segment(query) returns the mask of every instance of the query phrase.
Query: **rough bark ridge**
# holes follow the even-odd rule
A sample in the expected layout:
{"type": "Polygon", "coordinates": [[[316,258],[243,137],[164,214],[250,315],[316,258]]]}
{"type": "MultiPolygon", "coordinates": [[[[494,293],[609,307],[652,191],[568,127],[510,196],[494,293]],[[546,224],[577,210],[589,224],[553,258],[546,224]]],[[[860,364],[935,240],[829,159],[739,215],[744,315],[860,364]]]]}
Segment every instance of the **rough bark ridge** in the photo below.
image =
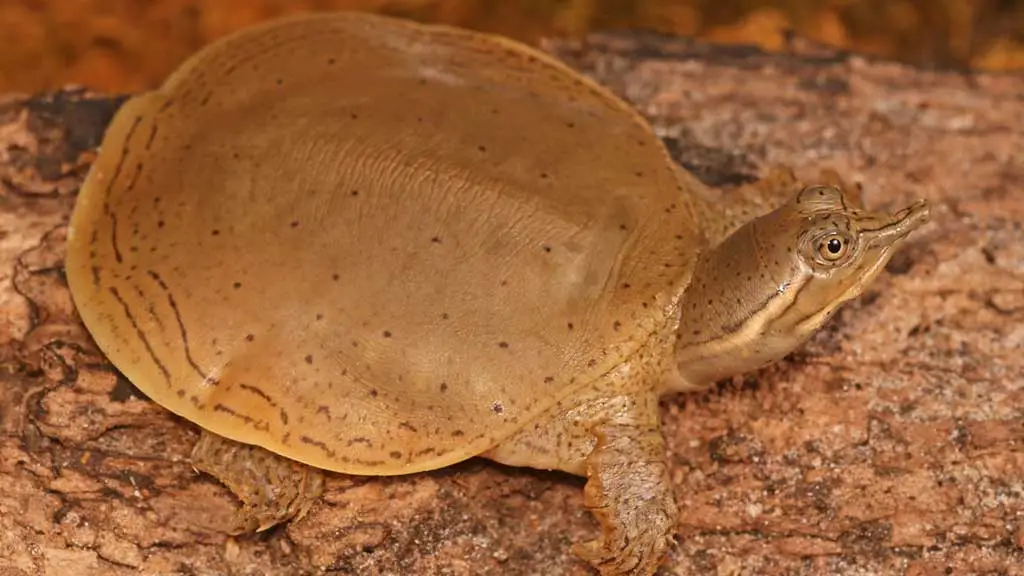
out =
{"type": "MultiPolygon", "coordinates": [[[[681,518],[663,574],[1024,574],[1024,162],[1024,77],[928,72],[841,55],[811,53],[770,56],[751,50],[713,48],[678,39],[633,35],[593,36],[585,46],[553,42],[546,47],[616,89],[652,119],[680,161],[707,182],[726,187],[757,178],[772,164],[790,165],[806,178],[827,165],[861,185],[868,205],[894,205],[921,195],[933,201],[933,222],[894,262],[866,296],[853,303],[807,346],[777,366],[704,394],[665,399],[663,412],[681,518]]],[[[581,507],[581,480],[471,461],[436,473],[380,480],[331,477],[325,498],[301,521],[249,538],[229,539],[214,528],[234,504],[224,488],[192,470],[186,459],[197,431],[143,398],[99,356],[78,321],[61,273],[64,227],[82,174],[118,100],[75,92],[0,102],[0,575],[75,574],[588,574],[569,552],[570,542],[590,538],[596,526],[581,507]]]]}

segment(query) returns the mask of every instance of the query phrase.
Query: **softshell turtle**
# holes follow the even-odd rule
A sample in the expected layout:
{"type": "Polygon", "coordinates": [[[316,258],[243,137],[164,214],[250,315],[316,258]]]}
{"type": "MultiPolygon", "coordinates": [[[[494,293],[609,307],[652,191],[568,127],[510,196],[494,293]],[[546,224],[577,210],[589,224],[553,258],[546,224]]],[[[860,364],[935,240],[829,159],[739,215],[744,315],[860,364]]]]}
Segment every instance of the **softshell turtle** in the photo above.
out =
{"type": "Polygon", "coordinates": [[[585,477],[584,502],[600,521],[602,538],[576,547],[602,574],[651,574],[670,542],[677,516],[658,416],[659,394],[692,390],[779,359],[806,339],[844,302],[856,297],[886,264],[895,248],[928,217],[923,202],[891,214],[861,210],[837,187],[821,184],[792,189],[751,220],[748,202],[710,203],[697,180],[676,166],[645,120],[609,91],[539,51],[496,36],[363,14],[339,13],[293,17],[258,26],[215,42],[186,61],[159,89],[130,98],[113,119],[77,200],[69,228],[66,273],[73,298],[96,343],[126,377],[156,402],[205,429],[192,455],[196,466],[217,476],[241,497],[237,531],[259,529],[300,515],[321,492],[321,469],[353,475],[394,475],[428,471],[479,455],[511,465],[560,470],[585,477]]]}

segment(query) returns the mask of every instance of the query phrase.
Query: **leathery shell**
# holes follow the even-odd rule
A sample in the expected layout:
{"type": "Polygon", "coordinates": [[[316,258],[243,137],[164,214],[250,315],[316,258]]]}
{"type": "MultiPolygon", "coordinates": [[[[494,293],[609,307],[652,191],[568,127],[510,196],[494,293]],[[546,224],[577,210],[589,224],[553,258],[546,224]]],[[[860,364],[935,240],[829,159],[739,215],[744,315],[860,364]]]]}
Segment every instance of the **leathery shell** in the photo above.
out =
{"type": "Polygon", "coordinates": [[[398,474],[441,467],[484,452],[558,402],[571,402],[572,392],[619,365],[663,326],[693,270],[700,235],[691,199],[660,142],[639,115],[605,89],[538,51],[498,37],[362,14],[298,16],[249,29],[215,42],[189,59],[157,90],[131,98],[116,115],[82,189],[70,224],[66,271],[73,298],[96,343],[126,377],[159,404],[217,434],[256,445],[320,468],[355,474],[398,474]]]}

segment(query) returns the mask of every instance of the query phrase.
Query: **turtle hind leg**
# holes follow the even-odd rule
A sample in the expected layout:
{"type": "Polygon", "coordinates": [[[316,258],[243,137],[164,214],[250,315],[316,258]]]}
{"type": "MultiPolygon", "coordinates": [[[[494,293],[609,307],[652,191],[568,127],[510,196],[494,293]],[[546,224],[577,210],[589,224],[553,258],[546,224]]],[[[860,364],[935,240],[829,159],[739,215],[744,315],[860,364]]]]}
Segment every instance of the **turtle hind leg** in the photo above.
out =
{"type": "Polygon", "coordinates": [[[322,472],[312,467],[283,457],[261,447],[237,442],[203,430],[200,438],[193,449],[191,457],[193,466],[198,470],[212,475],[233,492],[242,503],[233,516],[229,530],[233,535],[264,530],[282,522],[301,518],[322,493],[324,481],[322,472]]]}

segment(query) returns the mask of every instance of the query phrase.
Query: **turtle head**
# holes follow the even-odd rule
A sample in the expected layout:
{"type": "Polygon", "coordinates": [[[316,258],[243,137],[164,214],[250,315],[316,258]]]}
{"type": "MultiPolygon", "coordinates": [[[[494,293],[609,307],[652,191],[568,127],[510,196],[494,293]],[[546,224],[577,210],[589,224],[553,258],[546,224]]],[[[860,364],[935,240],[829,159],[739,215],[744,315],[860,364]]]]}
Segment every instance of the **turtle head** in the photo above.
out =
{"type": "Polygon", "coordinates": [[[676,348],[678,368],[683,381],[676,388],[688,389],[703,386],[718,379],[752,370],[782,358],[809,338],[844,303],[860,295],[885,266],[908,235],[927,221],[930,212],[924,200],[891,214],[857,209],[838,187],[826,186],[806,186],[783,206],[745,224],[701,257],[691,282],[681,300],[682,314],[676,348]]]}

